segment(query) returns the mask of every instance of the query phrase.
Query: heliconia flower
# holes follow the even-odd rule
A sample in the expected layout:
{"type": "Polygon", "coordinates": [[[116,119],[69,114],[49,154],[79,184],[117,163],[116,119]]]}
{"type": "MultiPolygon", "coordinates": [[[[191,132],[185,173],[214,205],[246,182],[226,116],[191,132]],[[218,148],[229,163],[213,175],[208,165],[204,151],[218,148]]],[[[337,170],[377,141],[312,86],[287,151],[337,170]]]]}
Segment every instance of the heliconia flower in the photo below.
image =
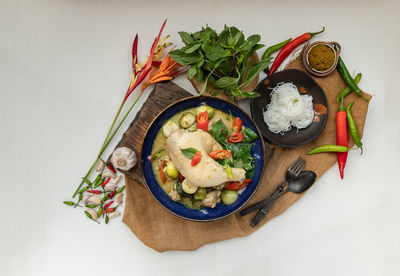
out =
{"type": "Polygon", "coordinates": [[[143,83],[141,91],[143,91],[148,85],[164,81],[167,81],[173,79],[173,76],[184,70],[185,68],[180,69],[182,66],[171,58],[170,59],[169,53],[162,61],[158,70],[155,67],[146,78],[146,81],[143,83]]]}
{"type": "Polygon", "coordinates": [[[133,44],[132,49],[132,64],[133,74],[135,75],[137,74],[136,67],[138,61],[137,56],[138,37],[138,34],[136,34],[133,44]]]}

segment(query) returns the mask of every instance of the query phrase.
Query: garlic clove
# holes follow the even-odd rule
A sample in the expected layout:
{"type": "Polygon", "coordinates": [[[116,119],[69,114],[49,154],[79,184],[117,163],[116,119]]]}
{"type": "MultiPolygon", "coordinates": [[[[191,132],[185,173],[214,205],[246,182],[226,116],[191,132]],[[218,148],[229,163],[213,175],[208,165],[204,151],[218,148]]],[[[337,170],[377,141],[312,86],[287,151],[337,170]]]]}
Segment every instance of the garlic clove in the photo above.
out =
{"type": "Polygon", "coordinates": [[[116,168],[127,171],[134,167],[135,166],[137,162],[137,158],[136,153],[132,150],[126,147],[122,147],[115,149],[112,155],[111,159],[112,165],[113,163],[114,168],[116,168]]]}
{"type": "Polygon", "coordinates": [[[106,178],[108,177],[113,178],[117,177],[116,176],[116,174],[110,170],[108,169],[107,169],[103,171],[102,176],[106,178]]]}
{"type": "Polygon", "coordinates": [[[118,183],[121,179],[122,178],[122,174],[118,174],[116,178],[112,178],[110,181],[110,183],[114,184],[118,184],[118,183]]]}
{"type": "Polygon", "coordinates": [[[87,208],[86,211],[91,215],[94,220],[97,220],[97,212],[90,208],[87,208]]]}
{"type": "Polygon", "coordinates": [[[107,193],[108,192],[115,190],[117,187],[115,184],[109,183],[104,187],[104,189],[107,193]]]}
{"type": "Polygon", "coordinates": [[[120,194],[117,194],[116,198],[116,202],[119,206],[122,202],[124,194],[123,193],[119,193],[120,194]]]}
{"type": "Polygon", "coordinates": [[[113,212],[108,214],[108,217],[111,218],[120,216],[121,213],[119,211],[115,211],[113,212]]]}
{"type": "Polygon", "coordinates": [[[100,196],[94,195],[95,196],[90,196],[90,199],[89,197],[88,202],[95,204],[101,204],[102,200],[100,196]]]}
{"type": "Polygon", "coordinates": [[[83,204],[86,206],[88,202],[88,199],[92,196],[90,195],[85,195],[82,199],[83,204]]]}
{"type": "Polygon", "coordinates": [[[96,172],[98,172],[102,171],[105,165],[104,161],[100,159],[97,163],[96,168],[95,166],[96,172]]]}

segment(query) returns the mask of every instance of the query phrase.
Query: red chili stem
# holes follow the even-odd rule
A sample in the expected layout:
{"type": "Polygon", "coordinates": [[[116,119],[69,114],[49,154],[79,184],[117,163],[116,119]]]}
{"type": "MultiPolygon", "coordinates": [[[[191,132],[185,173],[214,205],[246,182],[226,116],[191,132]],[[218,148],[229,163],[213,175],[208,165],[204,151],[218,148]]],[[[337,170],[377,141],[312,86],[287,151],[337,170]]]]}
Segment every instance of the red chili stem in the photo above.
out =
{"type": "Polygon", "coordinates": [[[321,31],[317,32],[310,33],[310,32],[305,33],[302,35],[297,37],[284,46],[278,54],[273,63],[268,73],[268,77],[269,76],[275,72],[281,64],[289,55],[296,48],[301,44],[307,41],[317,34],[321,33],[325,30],[325,26],[321,31]]]}

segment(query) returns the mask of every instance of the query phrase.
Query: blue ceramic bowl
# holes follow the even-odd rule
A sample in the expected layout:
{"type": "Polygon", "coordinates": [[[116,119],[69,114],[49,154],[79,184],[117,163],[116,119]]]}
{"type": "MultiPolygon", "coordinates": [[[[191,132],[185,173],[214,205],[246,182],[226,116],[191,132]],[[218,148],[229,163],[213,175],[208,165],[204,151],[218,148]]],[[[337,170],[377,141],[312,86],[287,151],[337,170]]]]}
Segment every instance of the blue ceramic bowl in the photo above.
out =
{"type": "Polygon", "coordinates": [[[154,120],[150,126],[144,138],[141,158],[143,175],[148,188],[156,200],[165,208],[172,213],[185,219],[196,221],[211,221],[220,219],[232,214],[241,208],[249,201],[256,191],[259,185],[260,180],[262,176],[264,164],[264,149],[262,135],[252,120],[243,110],[229,102],[214,97],[198,96],[184,99],[173,104],[164,109],[154,120]],[[203,207],[199,210],[193,210],[186,208],[182,203],[172,201],[158,183],[154,175],[149,157],[152,153],[152,148],[155,137],[165,121],[180,111],[205,104],[228,113],[230,110],[234,117],[239,117],[243,120],[243,125],[250,128],[258,134],[259,138],[252,143],[256,144],[252,148],[251,154],[255,160],[255,172],[251,182],[245,189],[241,190],[237,201],[233,204],[228,206],[220,203],[214,208],[207,208],[203,207]]]}

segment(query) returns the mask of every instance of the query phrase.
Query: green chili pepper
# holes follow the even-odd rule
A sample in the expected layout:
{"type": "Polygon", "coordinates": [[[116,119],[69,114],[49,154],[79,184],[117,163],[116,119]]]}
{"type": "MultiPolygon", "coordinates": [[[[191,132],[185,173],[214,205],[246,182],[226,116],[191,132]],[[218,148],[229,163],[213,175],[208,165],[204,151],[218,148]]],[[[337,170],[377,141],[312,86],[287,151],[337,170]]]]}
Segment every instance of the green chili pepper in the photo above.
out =
{"type": "Polygon", "coordinates": [[[101,172],[100,175],[99,173],[93,183],[93,188],[96,188],[101,185],[102,181],[101,172]]]}
{"type": "Polygon", "coordinates": [[[90,188],[88,187],[90,186],[87,186],[83,188],[77,193],[81,194],[90,188]]]}
{"type": "Polygon", "coordinates": [[[108,224],[109,218],[106,214],[105,221],[105,223],[108,224]]]}
{"type": "Polygon", "coordinates": [[[101,205],[98,210],[97,216],[100,218],[101,214],[103,210],[103,208],[101,205]]]}
{"type": "Polygon", "coordinates": [[[79,198],[77,202],[74,207],[75,209],[77,206],[81,206],[77,204],[82,200],[83,196],[83,194],[81,193],[79,193],[79,198]]]}
{"type": "Polygon", "coordinates": [[[353,117],[351,113],[351,107],[353,106],[354,102],[353,102],[349,104],[346,109],[348,126],[349,126],[350,133],[355,143],[361,150],[361,155],[363,151],[362,146],[363,145],[360,138],[356,124],[353,117]]]}
{"type": "Polygon", "coordinates": [[[86,178],[84,177],[82,178],[84,182],[90,186],[93,184],[86,178]]]}
{"type": "Polygon", "coordinates": [[[100,222],[96,221],[98,220],[92,219],[94,218],[90,215],[91,214],[86,211],[84,211],[85,215],[90,219],[100,224],[100,222]]]}
{"type": "Polygon", "coordinates": [[[105,193],[103,197],[102,202],[104,202],[108,199],[108,195],[110,194],[105,193]]]}
{"type": "MultiPolygon", "coordinates": [[[[348,86],[342,90],[338,95],[336,99],[336,102],[339,102],[341,97],[345,97],[346,96],[352,91],[350,87],[348,86]]],[[[354,81],[357,85],[358,84],[362,77],[362,74],[360,73],[358,73],[354,79],[354,81]]]]}
{"type": "Polygon", "coordinates": [[[85,206],[88,208],[94,208],[100,205],[96,204],[90,204],[85,206]]]}
{"type": "Polygon", "coordinates": [[[229,179],[233,178],[232,177],[232,174],[231,167],[227,164],[226,163],[225,168],[226,172],[229,179]]]}
{"type": "MultiPolygon", "coordinates": [[[[337,69],[339,73],[343,79],[347,84],[352,91],[353,91],[359,96],[368,101],[368,99],[363,95],[361,90],[355,82],[348,71],[341,57],[339,56],[337,67],[337,69]]],[[[335,44],[334,47],[336,51],[337,49],[336,45],[335,44]]]]}
{"type": "Polygon", "coordinates": [[[125,189],[125,185],[116,190],[116,194],[120,193],[125,189]]]}
{"type": "Polygon", "coordinates": [[[75,203],[71,201],[63,201],[64,204],[71,206],[75,205],[75,203]]]}
{"type": "Polygon", "coordinates": [[[337,145],[322,145],[313,149],[307,153],[309,155],[317,153],[332,152],[346,152],[350,150],[352,150],[352,148],[349,148],[345,146],[337,145]]]}
{"type": "MultiPolygon", "coordinates": [[[[282,48],[292,40],[292,38],[290,38],[286,40],[277,44],[271,46],[267,48],[264,52],[262,56],[262,60],[264,60],[268,58],[276,51],[282,48]]],[[[269,66],[263,70],[265,71],[263,72],[268,73],[269,69],[269,66]]]]}

